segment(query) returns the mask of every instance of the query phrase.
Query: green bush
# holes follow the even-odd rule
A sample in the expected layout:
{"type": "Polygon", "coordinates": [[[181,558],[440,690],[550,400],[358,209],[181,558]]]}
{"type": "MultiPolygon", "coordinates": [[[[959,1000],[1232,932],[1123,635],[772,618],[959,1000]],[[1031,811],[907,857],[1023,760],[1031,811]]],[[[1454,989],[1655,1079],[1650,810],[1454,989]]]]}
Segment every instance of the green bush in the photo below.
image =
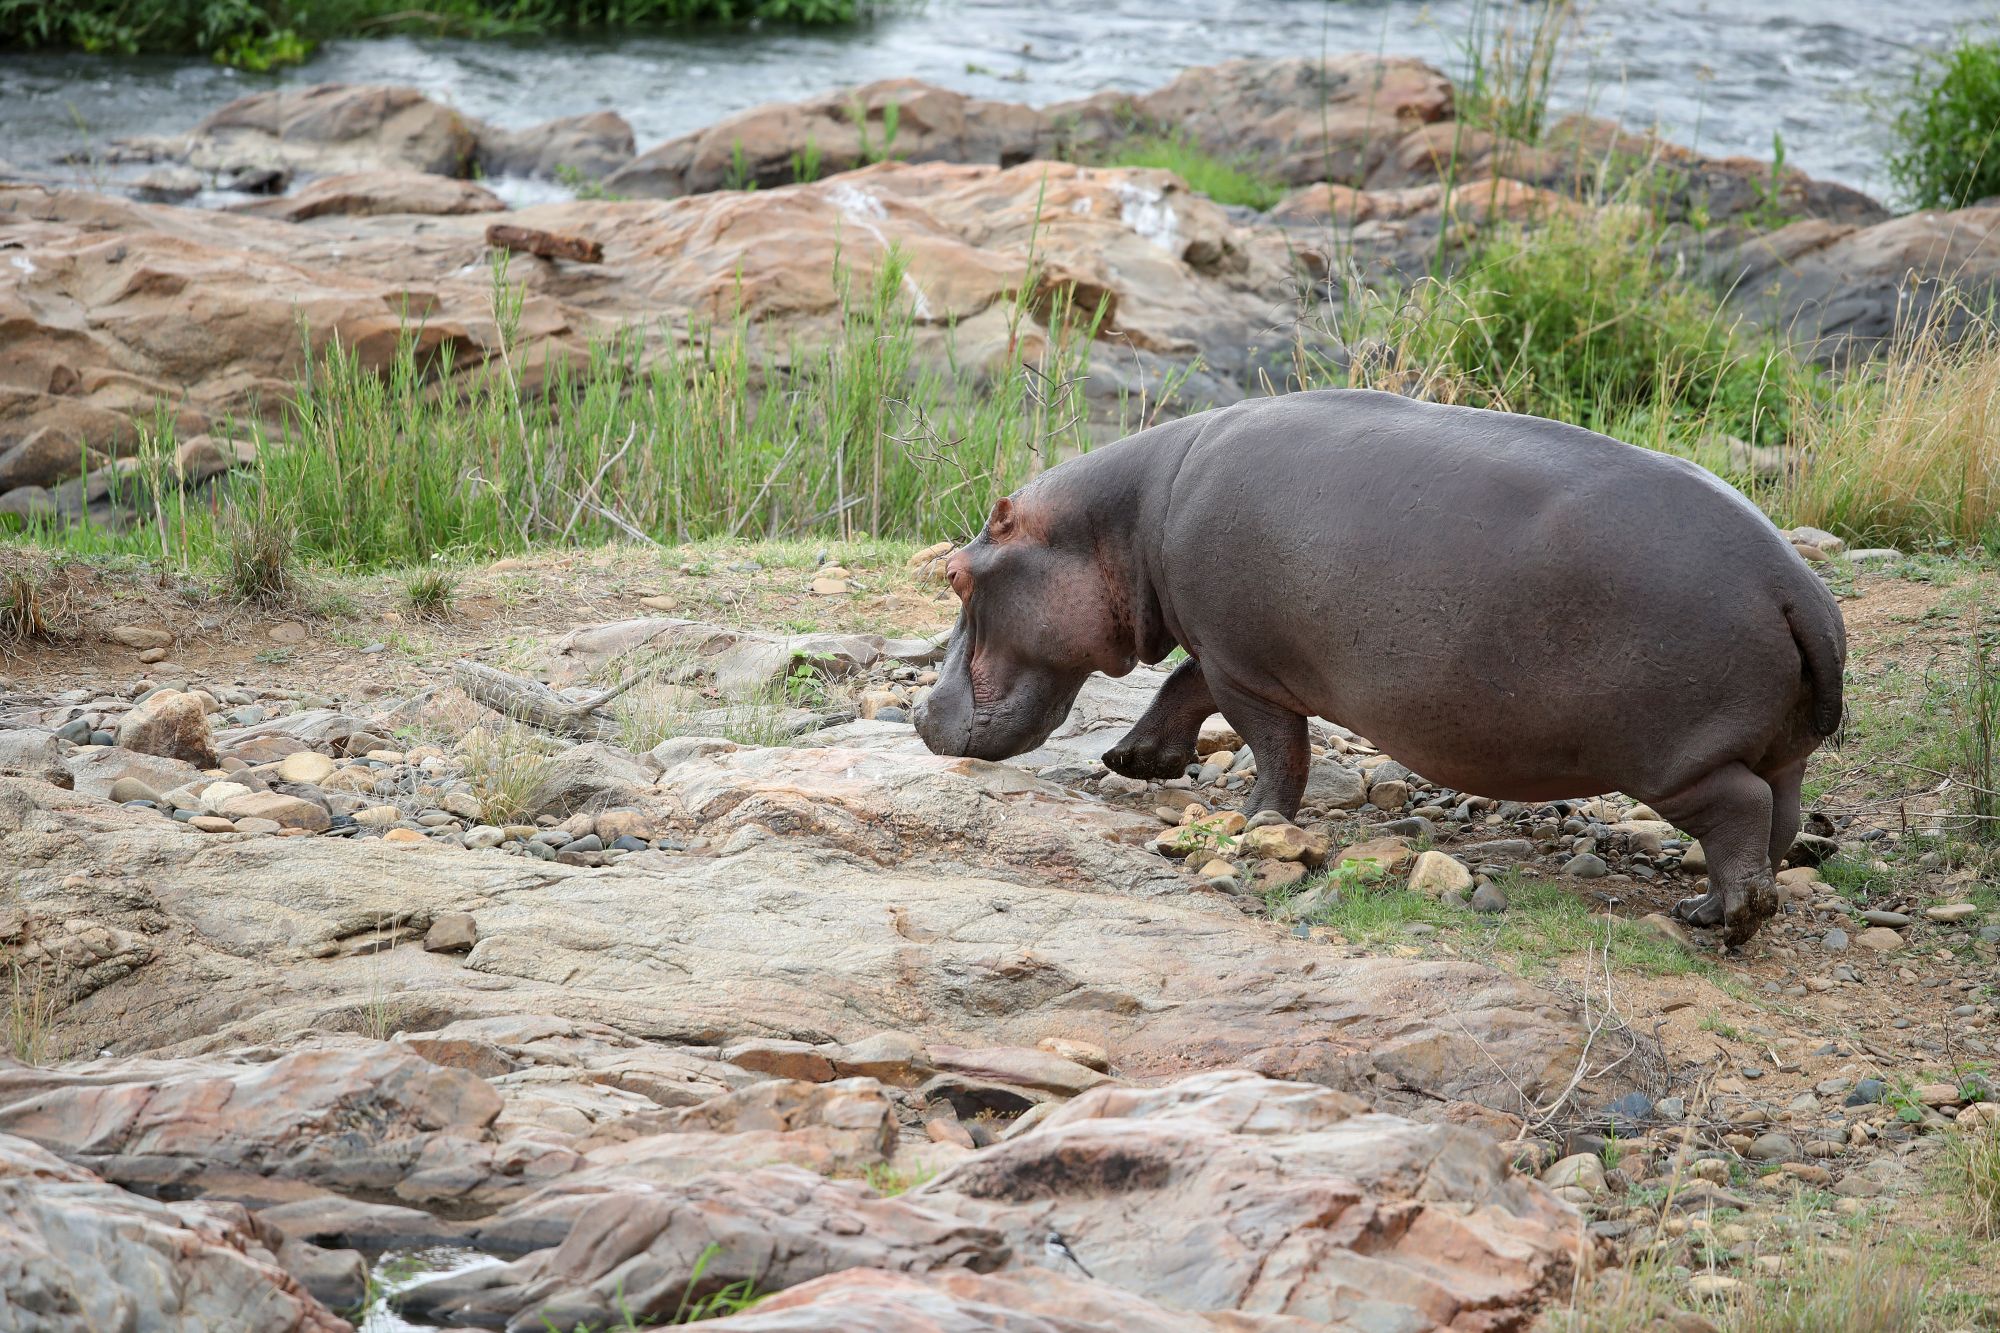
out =
{"type": "Polygon", "coordinates": [[[61,0],[0,0],[0,49],[70,49],[111,54],[150,52],[207,53],[220,62],[254,70],[303,61],[318,42],[340,37],[415,31],[482,36],[544,32],[567,28],[617,28],[675,24],[739,25],[757,21],[815,24],[852,23],[872,8],[872,0],[431,0],[419,6],[404,0],[61,0]]]}
{"type": "Polygon", "coordinates": [[[1433,330],[1442,360],[1497,406],[1566,421],[1639,442],[1653,443],[1668,436],[1729,435],[1754,443],[1781,444],[1788,435],[1793,395],[1811,375],[1776,340],[1739,328],[1708,288],[1679,276],[1653,225],[1634,210],[1610,210],[1586,219],[1552,219],[1534,231],[1503,232],[1476,254],[1456,288],[1457,307],[1433,330]]]}
{"type": "Polygon", "coordinates": [[[1914,72],[1908,97],[1891,122],[1896,143],[1888,161],[1892,178],[1917,206],[1927,208],[1959,207],[2000,193],[2000,158],[1994,153],[1996,137],[2000,137],[2000,41],[1965,40],[1943,53],[1920,62],[1914,72]]]}

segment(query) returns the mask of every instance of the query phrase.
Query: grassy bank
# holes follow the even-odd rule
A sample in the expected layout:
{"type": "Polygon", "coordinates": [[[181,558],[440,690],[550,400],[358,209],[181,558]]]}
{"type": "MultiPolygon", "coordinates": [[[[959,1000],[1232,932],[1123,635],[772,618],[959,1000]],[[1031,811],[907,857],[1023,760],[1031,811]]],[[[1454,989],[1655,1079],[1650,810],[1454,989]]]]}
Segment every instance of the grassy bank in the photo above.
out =
{"type": "Polygon", "coordinates": [[[113,54],[152,52],[206,54],[221,62],[257,70],[303,61],[319,43],[338,38],[414,33],[483,37],[548,33],[571,29],[615,29],[692,24],[739,26],[762,22],[813,25],[851,23],[874,11],[876,0],[431,0],[419,6],[399,0],[181,0],[0,0],[0,49],[64,49],[113,54]]]}
{"type": "MultiPolygon", "coordinates": [[[[771,347],[744,325],[630,331],[600,339],[575,359],[518,342],[519,292],[497,268],[493,298],[501,352],[483,366],[449,373],[421,358],[413,337],[380,372],[323,337],[276,423],[243,422],[216,433],[248,437],[258,462],[204,488],[178,484],[176,439],[163,418],[111,478],[112,498],[140,518],[124,533],[69,521],[37,524],[35,536],[73,551],[118,550],[228,573],[248,593],[280,589],[292,561],[355,569],[501,555],[548,544],[867,536],[925,541],[973,532],[992,499],[1099,438],[1140,424],[1100,399],[1087,426],[1085,393],[1095,326],[1081,311],[1012,309],[1018,363],[998,370],[959,364],[950,335],[918,329],[895,261],[846,294],[830,336],[813,346],[771,347]]],[[[2000,550],[2000,330],[1978,319],[1947,342],[1944,310],[1878,361],[1835,379],[1807,367],[1780,341],[1728,319],[1714,294],[1676,276],[1658,234],[1619,212],[1495,237],[1457,279],[1388,292],[1355,288],[1327,321],[1300,334],[1290,387],[1370,386],[1565,420],[1702,463],[1738,486],[1782,525],[1821,525],[1856,544],[2000,550]]]]}

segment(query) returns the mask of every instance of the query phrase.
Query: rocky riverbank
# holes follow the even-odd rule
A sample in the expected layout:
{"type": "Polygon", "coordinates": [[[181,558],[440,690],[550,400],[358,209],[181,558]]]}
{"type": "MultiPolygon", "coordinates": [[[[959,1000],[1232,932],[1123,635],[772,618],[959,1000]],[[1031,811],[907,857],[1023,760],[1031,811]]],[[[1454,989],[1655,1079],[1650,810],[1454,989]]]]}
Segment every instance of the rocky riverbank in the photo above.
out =
{"type": "MultiPolygon", "coordinates": [[[[750,112],[641,152],[610,112],[502,133],[407,89],[336,85],[256,94],[215,112],[188,135],[124,143],[104,152],[106,179],[128,195],[0,183],[0,321],[11,351],[0,377],[0,513],[77,515],[103,505],[112,477],[101,464],[135,445],[139,423],[165,404],[183,440],[239,433],[242,418],[280,410],[303,364],[301,331],[318,348],[334,340],[379,366],[412,328],[427,367],[479,367],[500,351],[487,262],[499,245],[526,249],[508,275],[526,289],[515,356],[526,388],[610,330],[745,319],[766,350],[826,340],[841,317],[840,266],[866,277],[898,249],[925,356],[989,370],[1021,352],[1016,296],[1030,280],[1030,338],[1060,292],[1103,316],[1089,390],[1101,406],[1181,378],[1184,402],[1225,403],[1285,370],[1301,336],[1312,341],[1349,277],[1420,276],[1495,222],[1548,218],[1630,173],[1651,172],[1649,194],[1750,317],[1793,332],[1822,360],[1869,353],[1945,283],[1985,291],[2000,253],[1994,209],[1895,217],[1859,192],[1747,160],[1711,158],[1577,117],[1529,147],[1454,118],[1454,90],[1439,72],[1408,59],[1240,62],[1189,71],[1161,90],[1031,109],[899,80],[750,112]],[[1267,213],[1213,203],[1164,170],[1089,166],[1141,135],[1172,136],[1298,187],[1267,213]],[[558,173],[605,197],[516,208],[474,177],[547,178],[558,173]]],[[[243,446],[219,442],[182,467],[195,480],[233,465],[243,446]]]]}
{"type": "MultiPolygon", "coordinates": [[[[1079,1328],[1517,1327],[1568,1299],[1577,1272],[1613,1260],[1682,1266],[1675,1298],[1715,1319],[1751,1275],[1810,1264],[1813,1237],[1883,1211],[1924,1227],[1922,1182],[1940,1144],[1996,1115],[1991,1086],[1961,1073],[1994,1043],[1992,902],[1964,870],[1921,867],[1926,806],[1911,807],[1912,833],[1844,816],[1801,838],[1784,908],[1743,958],[1721,960],[1658,913],[1701,883],[1700,847],[1616,796],[1525,807],[1439,789],[1350,733],[1320,725],[1313,788],[1298,826],[1245,821],[1231,810],[1256,762],[1215,719],[1186,778],[1135,784],[1096,762],[1145,704],[1158,673],[1094,683],[1046,748],[1007,765],[930,757],[906,724],[944,615],[931,551],[897,563],[761,564],[753,555],[680,576],[632,553],[579,561],[511,561],[469,578],[450,620],[413,623],[372,592],[340,617],[194,614],[168,590],[96,574],[65,646],[16,659],[0,719],[0,937],[33,1064],[0,1060],[1,1288],[53,1328],[99,1327],[117,1307],[153,1327],[339,1329],[387,1271],[407,1317],[471,1327],[603,1326],[623,1302],[657,1316],[748,1283],[769,1297],[722,1327],[991,1326],[993,1308],[1061,1310],[1079,1328]],[[685,613],[576,622],[577,605],[644,613],[640,596],[685,613]],[[649,663],[660,688],[583,707],[649,663]],[[1854,868],[1874,865],[1903,890],[1856,895],[1854,868]],[[757,629],[697,618],[730,605],[757,629]],[[263,1323],[216,1323],[255,1302],[263,1323]]],[[[1860,667],[1907,652],[1893,627],[1941,601],[1938,589],[1815,550],[1847,596],[1860,667]]]]}

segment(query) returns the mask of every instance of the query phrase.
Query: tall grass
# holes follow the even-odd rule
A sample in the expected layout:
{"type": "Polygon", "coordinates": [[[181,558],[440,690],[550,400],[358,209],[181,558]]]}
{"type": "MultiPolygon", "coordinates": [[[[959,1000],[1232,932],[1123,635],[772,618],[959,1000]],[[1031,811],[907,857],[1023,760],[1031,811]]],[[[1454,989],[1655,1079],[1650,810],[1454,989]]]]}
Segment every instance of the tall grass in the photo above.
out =
{"type": "Polygon", "coordinates": [[[1983,545],[2000,555],[2000,329],[1990,317],[1973,314],[1948,294],[1932,302],[1924,319],[1898,332],[1878,364],[1856,366],[1836,393],[1801,403],[1794,432],[1810,463],[1795,475],[1779,503],[1789,518],[1865,542],[1925,546],[1937,541],[1983,545]]]}
{"type": "Polygon", "coordinates": [[[1532,143],[1539,141],[1546,126],[1550,90],[1577,16],[1575,0],[1530,0],[1527,4],[1475,3],[1459,44],[1462,68],[1456,81],[1456,118],[1502,136],[1532,143]]]}
{"type": "Polygon", "coordinates": [[[1772,337],[1749,329],[1723,311],[1715,294],[1681,276],[1661,226],[1638,208],[1612,206],[1590,215],[1550,217],[1535,229],[1503,229],[1468,258],[1458,277],[1448,282],[1424,281],[1386,297],[1362,295],[1345,303],[1328,340],[1348,354],[1340,360],[1306,354],[1299,375],[1306,385],[1343,384],[1393,388],[1434,398],[1548,417],[1689,456],[1712,452],[1711,437],[1734,436],[1754,443],[1783,443],[1798,403],[1816,392],[1816,377],[1772,337]]]}
{"type": "Polygon", "coordinates": [[[205,501],[173,488],[163,465],[174,453],[170,424],[156,424],[124,500],[173,530],[158,540],[163,555],[189,565],[212,559],[244,527],[287,533],[299,556],[346,569],[427,563],[437,556],[492,555],[548,543],[633,539],[659,542],[814,535],[924,538],[973,532],[992,499],[1056,460],[1087,448],[1082,382],[1096,321],[1070,309],[1065,289],[1041,293],[1031,265],[1015,310],[1015,353],[991,376],[967,366],[923,356],[900,261],[892,255],[867,283],[842,281],[837,327],[823,346],[762,354],[747,324],[611,334],[593,342],[580,365],[553,357],[542,385],[525,385],[517,332],[521,298],[500,267],[494,283],[500,354],[477,369],[454,373],[423,354],[413,330],[380,373],[335,340],[308,354],[295,402],[279,426],[252,425],[258,461],[205,501]],[[1030,320],[1037,301],[1046,330],[1030,320]]]}

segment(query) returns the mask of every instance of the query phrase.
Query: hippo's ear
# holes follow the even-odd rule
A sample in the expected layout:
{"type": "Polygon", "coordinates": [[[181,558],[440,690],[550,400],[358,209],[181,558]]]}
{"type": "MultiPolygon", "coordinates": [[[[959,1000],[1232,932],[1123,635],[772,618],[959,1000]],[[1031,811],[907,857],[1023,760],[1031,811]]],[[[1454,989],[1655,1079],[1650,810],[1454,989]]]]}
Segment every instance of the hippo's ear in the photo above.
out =
{"type": "Polygon", "coordinates": [[[987,526],[987,534],[994,542],[1005,541],[1012,537],[1017,531],[1017,521],[1011,499],[1004,497],[996,501],[987,526]]]}

